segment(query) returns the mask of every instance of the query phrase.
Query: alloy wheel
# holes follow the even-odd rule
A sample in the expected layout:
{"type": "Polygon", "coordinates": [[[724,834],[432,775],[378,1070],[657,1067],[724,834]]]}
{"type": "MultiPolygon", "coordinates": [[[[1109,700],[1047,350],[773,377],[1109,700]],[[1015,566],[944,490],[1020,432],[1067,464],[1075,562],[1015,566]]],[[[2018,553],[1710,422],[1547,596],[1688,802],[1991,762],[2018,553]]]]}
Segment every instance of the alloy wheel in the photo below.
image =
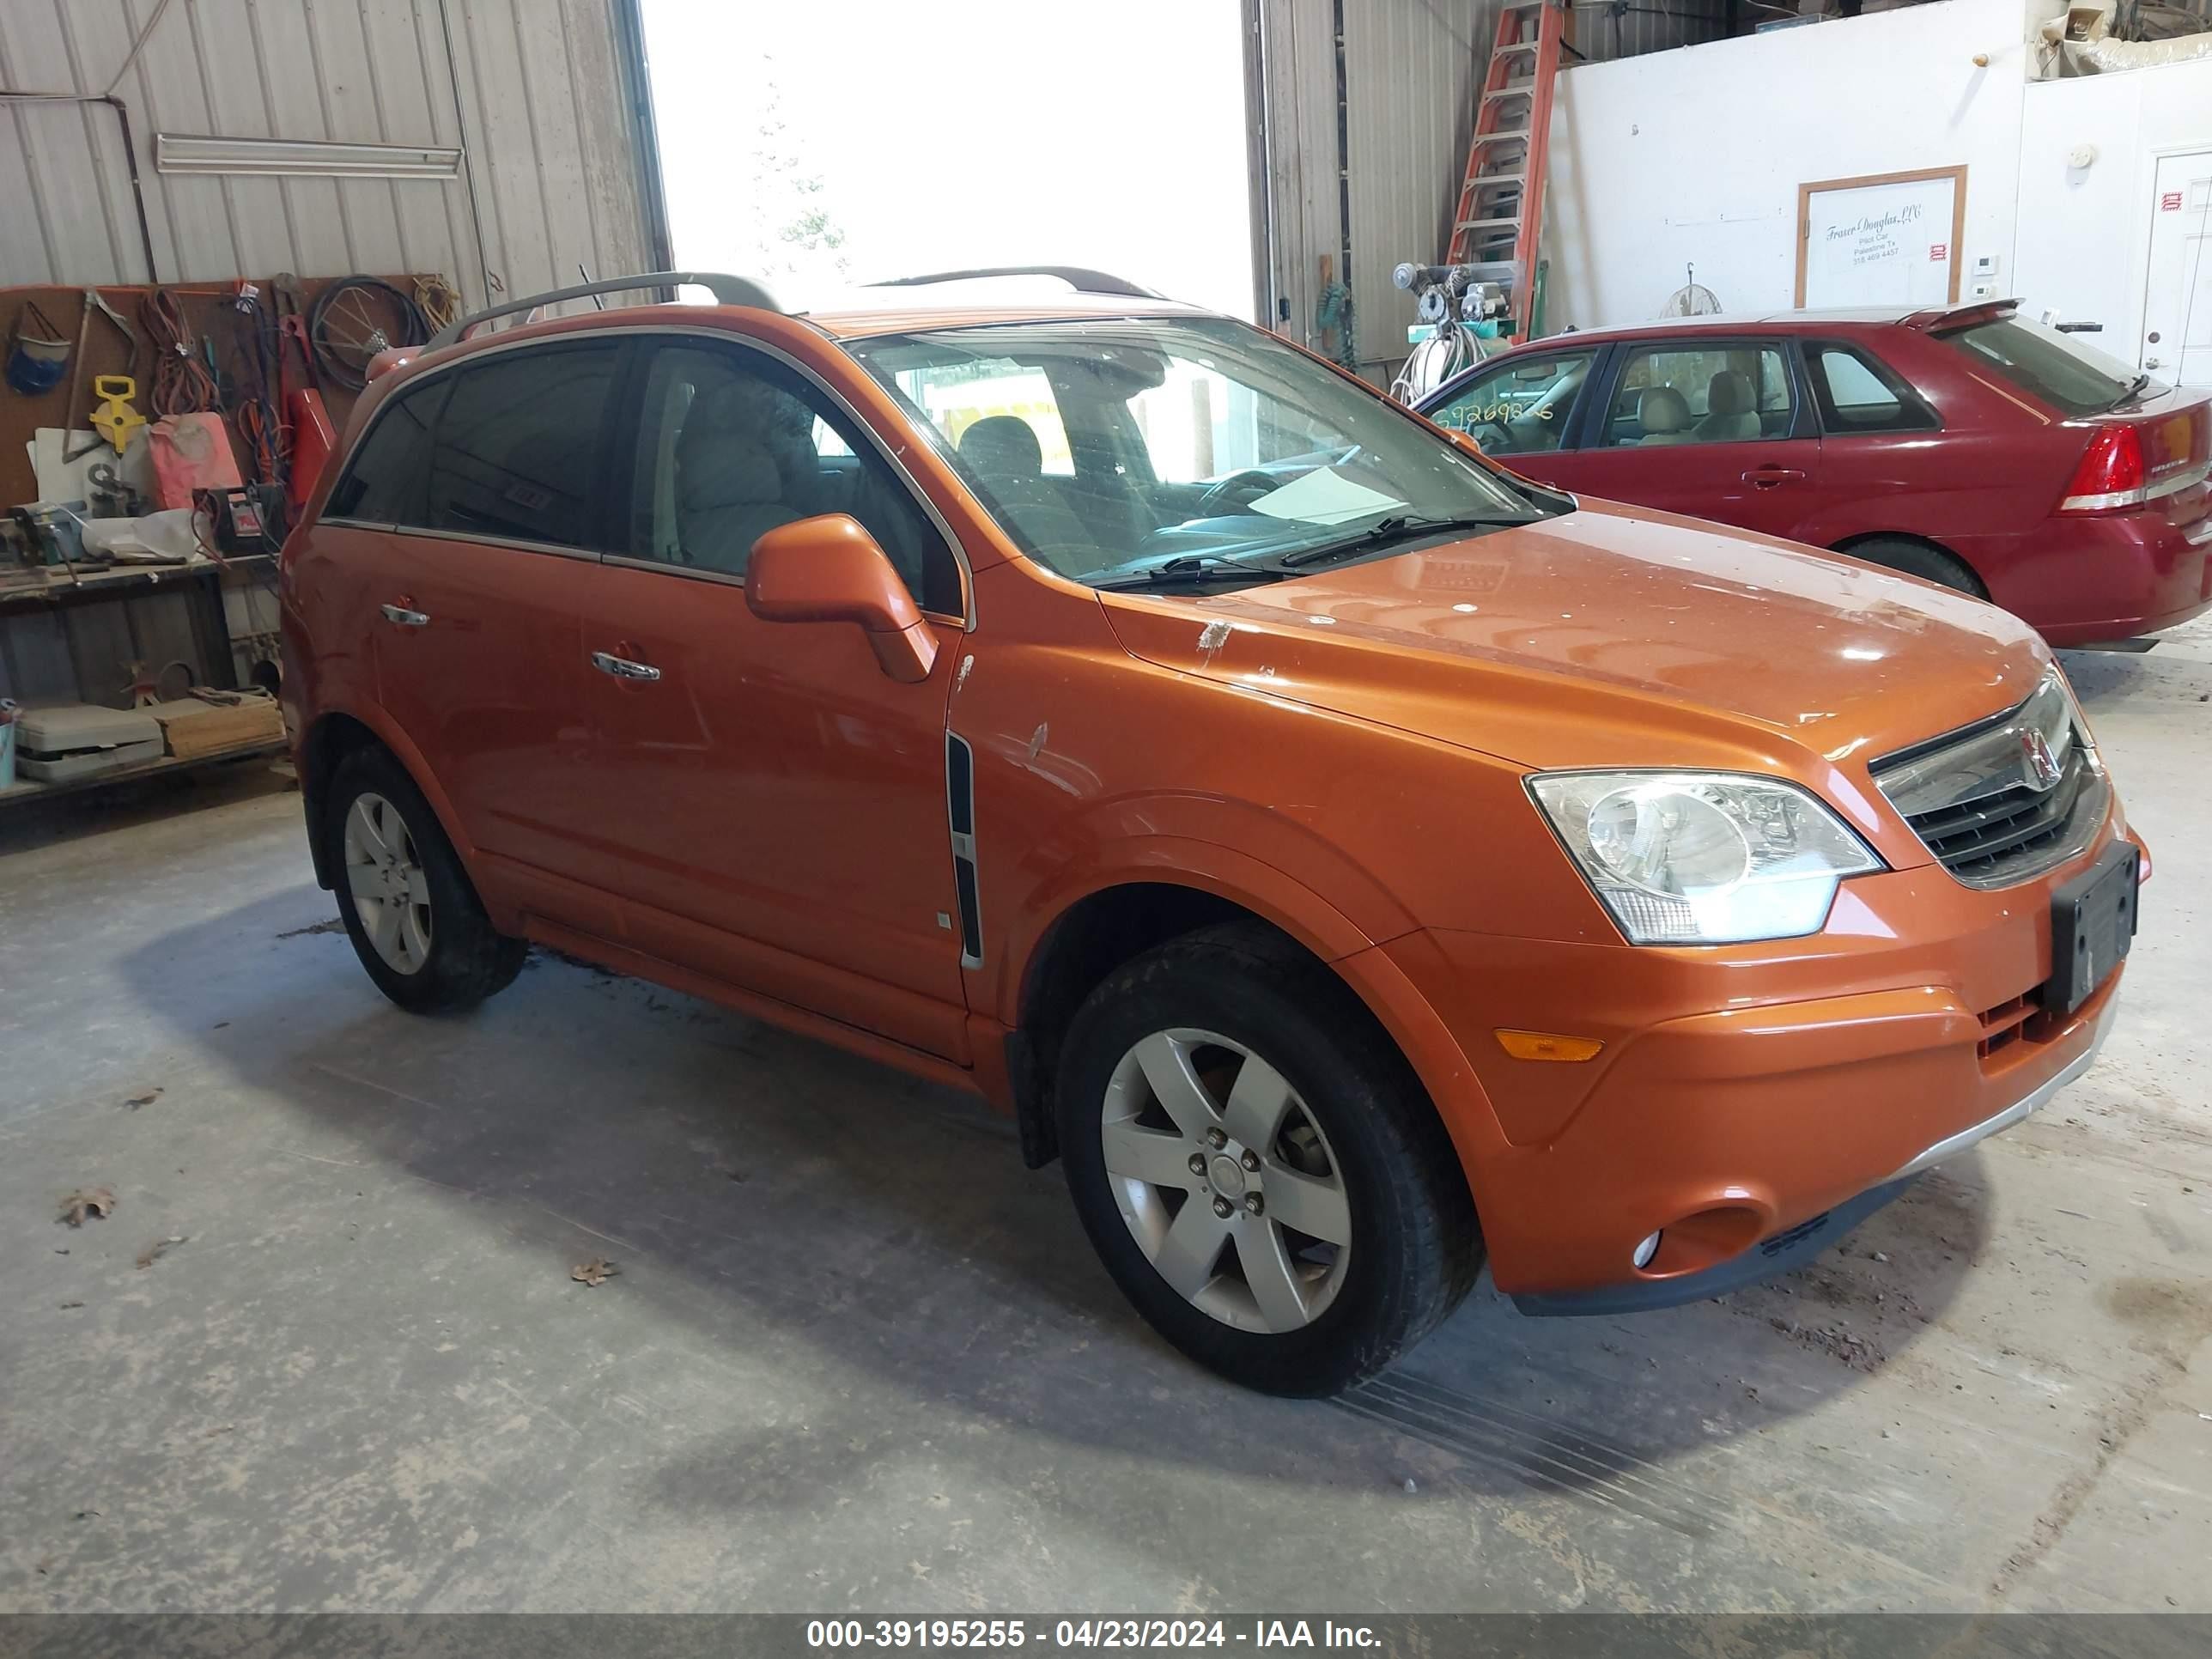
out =
{"type": "Polygon", "coordinates": [[[396,972],[410,975],[421,970],[428,958],[432,939],[432,907],[428,882],[412,833],[397,808],[383,796],[365,791],[356,798],[345,819],[343,839],[347,891],[367,938],[381,960],[396,972]]]}
{"type": "Polygon", "coordinates": [[[1304,1328],[1325,1312],[1342,1285],[1351,1255],[1351,1212],[1341,1170],[1317,1116],[1273,1065],[1243,1043],[1200,1029],[1177,1028],[1157,1032],[1136,1042],[1116,1065],[1103,1097],[1100,1127],[1104,1166],[1117,1207],[1147,1261],[1171,1288],[1207,1315],[1236,1328],[1277,1334],[1304,1328]]]}

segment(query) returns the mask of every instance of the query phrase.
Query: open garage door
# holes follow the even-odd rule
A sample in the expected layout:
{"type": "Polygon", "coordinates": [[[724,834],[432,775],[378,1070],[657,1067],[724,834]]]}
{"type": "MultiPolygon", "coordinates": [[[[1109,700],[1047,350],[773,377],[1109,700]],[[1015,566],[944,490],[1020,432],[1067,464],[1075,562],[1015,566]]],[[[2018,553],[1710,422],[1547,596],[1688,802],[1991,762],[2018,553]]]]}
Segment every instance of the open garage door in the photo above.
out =
{"type": "Polygon", "coordinates": [[[732,7],[723,0],[644,0],[647,42],[674,248],[679,267],[760,274],[788,305],[827,290],[904,273],[1018,264],[1074,264],[1111,270],[1169,295],[1249,318],[1254,294],[1242,27],[1237,0],[1125,0],[1113,8],[1039,6],[1031,0],[968,0],[924,9],[903,0],[850,0],[837,7],[732,7]]]}

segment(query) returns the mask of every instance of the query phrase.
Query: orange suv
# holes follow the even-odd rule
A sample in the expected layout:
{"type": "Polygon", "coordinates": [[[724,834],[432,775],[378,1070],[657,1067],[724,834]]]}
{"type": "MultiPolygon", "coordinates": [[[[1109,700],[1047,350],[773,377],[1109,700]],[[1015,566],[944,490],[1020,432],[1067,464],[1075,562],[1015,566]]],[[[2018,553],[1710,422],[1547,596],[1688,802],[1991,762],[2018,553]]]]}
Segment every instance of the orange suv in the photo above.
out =
{"type": "Polygon", "coordinates": [[[1054,270],[885,284],[833,313],[788,314],[744,279],[663,273],[517,301],[384,359],[283,557],[284,678],[315,865],[372,979],[410,1010],[466,1007],[512,980],[531,940],[697,994],[981,1096],[1013,1117],[1031,1167],[1059,1156],[1089,1237],[1129,1299],[1178,1348],[1256,1389],[1320,1395],[1374,1374],[1452,1310],[1483,1263],[1528,1312],[1612,1313],[1706,1297],[1809,1258],[1934,1163],[2024,1117],[2087,1068],[2111,1025],[2146,866],[2066,682],[2031,629],[1987,604],[1841,556],[1531,484],[1329,364],[1269,334],[1091,271],[1054,270]],[[714,307],[640,306],[477,331],[482,322],[583,293],[704,285],[714,307]]]}

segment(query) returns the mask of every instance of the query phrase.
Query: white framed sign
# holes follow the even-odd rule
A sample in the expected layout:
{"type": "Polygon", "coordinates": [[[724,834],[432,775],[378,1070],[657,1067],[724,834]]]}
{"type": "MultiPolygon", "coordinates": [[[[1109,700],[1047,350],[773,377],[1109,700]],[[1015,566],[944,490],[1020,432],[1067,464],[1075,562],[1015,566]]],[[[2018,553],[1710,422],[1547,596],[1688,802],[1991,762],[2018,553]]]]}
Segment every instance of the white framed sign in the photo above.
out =
{"type": "Polygon", "coordinates": [[[1934,306],[1956,302],[1960,293],[1967,168],[1960,166],[1802,184],[1799,188],[1799,240],[1795,302],[1800,307],[1838,307],[1867,305],[1934,306]]]}

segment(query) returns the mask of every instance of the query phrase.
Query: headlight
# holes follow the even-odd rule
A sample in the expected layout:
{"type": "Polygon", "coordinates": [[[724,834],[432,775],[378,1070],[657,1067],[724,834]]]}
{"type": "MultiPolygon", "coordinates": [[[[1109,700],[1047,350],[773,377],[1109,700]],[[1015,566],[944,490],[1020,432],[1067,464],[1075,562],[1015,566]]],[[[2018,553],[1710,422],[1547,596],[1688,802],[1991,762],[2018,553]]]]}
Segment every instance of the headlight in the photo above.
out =
{"type": "Polygon", "coordinates": [[[1637,944],[1720,943],[1796,937],[1822,927],[1841,878],[1886,867],[1831,809],[1794,784],[1723,774],[1630,771],[1544,774],[1528,780],[1531,793],[1626,938],[1637,944]]]}

